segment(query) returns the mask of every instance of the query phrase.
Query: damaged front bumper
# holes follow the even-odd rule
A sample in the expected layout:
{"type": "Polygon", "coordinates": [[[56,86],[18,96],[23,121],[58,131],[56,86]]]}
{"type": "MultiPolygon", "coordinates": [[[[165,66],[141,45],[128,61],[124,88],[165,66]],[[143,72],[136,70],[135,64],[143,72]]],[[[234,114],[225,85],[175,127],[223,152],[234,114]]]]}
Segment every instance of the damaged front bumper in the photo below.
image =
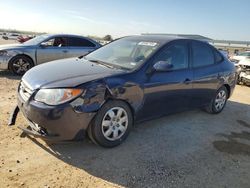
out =
{"type": "Polygon", "coordinates": [[[45,104],[34,101],[32,98],[26,101],[23,100],[18,92],[18,104],[13,111],[10,118],[9,123],[10,126],[15,124],[18,113],[21,111],[23,116],[24,116],[28,123],[28,128],[19,127],[22,131],[30,135],[41,138],[45,140],[58,141],[62,141],[79,140],[84,138],[87,128],[95,114],[94,112],[90,113],[80,112],[76,111],[74,107],[69,103],[64,104],[56,106],[49,106],[45,104]]]}
{"type": "MultiPolygon", "coordinates": [[[[26,128],[18,126],[18,128],[22,130],[25,133],[29,135],[31,135],[35,137],[40,138],[44,140],[51,141],[57,141],[58,139],[58,135],[50,135],[48,134],[44,131],[37,125],[28,120],[29,124],[28,128],[26,128]]],[[[16,119],[20,110],[18,106],[16,106],[11,114],[8,125],[11,126],[15,125],[16,121],[16,119]]]]}
{"type": "Polygon", "coordinates": [[[250,85],[250,74],[245,72],[241,72],[239,75],[238,80],[241,82],[245,83],[246,85],[250,85]]]}

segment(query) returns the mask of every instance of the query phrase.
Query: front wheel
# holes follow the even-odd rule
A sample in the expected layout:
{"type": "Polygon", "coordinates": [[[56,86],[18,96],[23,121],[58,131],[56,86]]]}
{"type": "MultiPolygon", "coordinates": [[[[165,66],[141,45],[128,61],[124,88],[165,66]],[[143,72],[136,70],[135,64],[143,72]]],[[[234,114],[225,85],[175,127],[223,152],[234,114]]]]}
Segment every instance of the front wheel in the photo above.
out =
{"type": "Polygon", "coordinates": [[[211,100],[211,102],[208,107],[207,105],[206,111],[212,114],[217,114],[221,112],[224,108],[226,104],[228,97],[228,91],[226,87],[224,86],[222,86],[216,93],[215,97],[211,100]]]}
{"type": "Polygon", "coordinates": [[[99,110],[92,124],[93,125],[90,125],[88,133],[92,135],[89,135],[89,136],[93,142],[98,144],[104,147],[114,147],[122,143],[127,137],[129,133],[133,123],[133,119],[131,111],[129,107],[125,102],[119,101],[109,101],[99,110]]]}
{"type": "Polygon", "coordinates": [[[24,74],[26,72],[31,68],[33,67],[33,63],[31,59],[25,56],[20,55],[15,57],[10,61],[9,67],[11,71],[15,74],[20,76],[24,74]]]}

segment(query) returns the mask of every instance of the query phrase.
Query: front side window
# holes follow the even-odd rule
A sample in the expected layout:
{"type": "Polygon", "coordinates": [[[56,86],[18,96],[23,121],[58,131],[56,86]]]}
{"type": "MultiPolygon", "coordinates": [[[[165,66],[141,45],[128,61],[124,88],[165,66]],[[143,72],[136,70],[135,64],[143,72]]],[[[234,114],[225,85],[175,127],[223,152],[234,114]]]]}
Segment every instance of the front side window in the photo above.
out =
{"type": "Polygon", "coordinates": [[[52,38],[46,41],[42,42],[42,45],[48,47],[65,47],[67,44],[66,38],[64,37],[54,37],[56,38],[52,38]]]}
{"type": "Polygon", "coordinates": [[[71,37],[68,39],[69,46],[74,47],[95,47],[96,45],[90,41],[86,39],[83,38],[71,37]]]}
{"type": "Polygon", "coordinates": [[[185,42],[176,42],[176,43],[162,49],[162,51],[158,54],[156,56],[154,60],[155,63],[159,61],[164,61],[172,65],[173,68],[170,70],[176,70],[188,68],[188,48],[185,42]]]}
{"type": "Polygon", "coordinates": [[[123,38],[106,45],[99,49],[93,52],[86,56],[84,57],[87,59],[92,60],[96,60],[104,62],[111,65],[118,66],[122,68],[130,69],[134,69],[141,65],[142,64],[148,59],[150,55],[158,49],[159,45],[157,42],[147,41],[143,41],[139,39],[127,38],[123,38]]]}
{"type": "Polygon", "coordinates": [[[214,55],[211,47],[204,43],[195,41],[193,42],[192,43],[193,67],[200,67],[214,64],[214,55]]]}

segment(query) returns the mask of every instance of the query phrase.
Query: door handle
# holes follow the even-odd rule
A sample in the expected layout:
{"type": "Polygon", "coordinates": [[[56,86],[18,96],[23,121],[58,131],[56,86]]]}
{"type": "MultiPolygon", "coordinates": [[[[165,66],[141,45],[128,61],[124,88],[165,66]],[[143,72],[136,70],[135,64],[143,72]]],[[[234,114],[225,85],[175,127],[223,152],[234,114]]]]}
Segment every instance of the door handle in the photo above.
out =
{"type": "Polygon", "coordinates": [[[67,53],[69,51],[67,50],[63,50],[63,53],[67,53]]]}
{"type": "Polygon", "coordinates": [[[192,81],[188,78],[187,78],[182,82],[185,84],[190,84],[191,82],[192,81]]]}

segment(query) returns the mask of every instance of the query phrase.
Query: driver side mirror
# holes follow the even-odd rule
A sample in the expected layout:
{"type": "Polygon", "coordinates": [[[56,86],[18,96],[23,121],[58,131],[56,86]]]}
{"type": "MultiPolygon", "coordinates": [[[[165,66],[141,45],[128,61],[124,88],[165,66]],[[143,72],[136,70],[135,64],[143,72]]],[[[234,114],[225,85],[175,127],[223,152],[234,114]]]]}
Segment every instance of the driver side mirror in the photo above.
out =
{"type": "Polygon", "coordinates": [[[43,48],[49,47],[53,46],[54,40],[55,39],[52,39],[45,41],[41,43],[40,42],[40,47],[43,48]]]}
{"type": "Polygon", "coordinates": [[[40,44],[41,49],[42,48],[45,48],[49,46],[47,42],[44,42],[40,44]]]}
{"type": "Polygon", "coordinates": [[[173,68],[173,64],[169,63],[166,61],[159,61],[157,62],[153,65],[153,67],[154,71],[158,72],[162,72],[169,71],[173,68]]]}

